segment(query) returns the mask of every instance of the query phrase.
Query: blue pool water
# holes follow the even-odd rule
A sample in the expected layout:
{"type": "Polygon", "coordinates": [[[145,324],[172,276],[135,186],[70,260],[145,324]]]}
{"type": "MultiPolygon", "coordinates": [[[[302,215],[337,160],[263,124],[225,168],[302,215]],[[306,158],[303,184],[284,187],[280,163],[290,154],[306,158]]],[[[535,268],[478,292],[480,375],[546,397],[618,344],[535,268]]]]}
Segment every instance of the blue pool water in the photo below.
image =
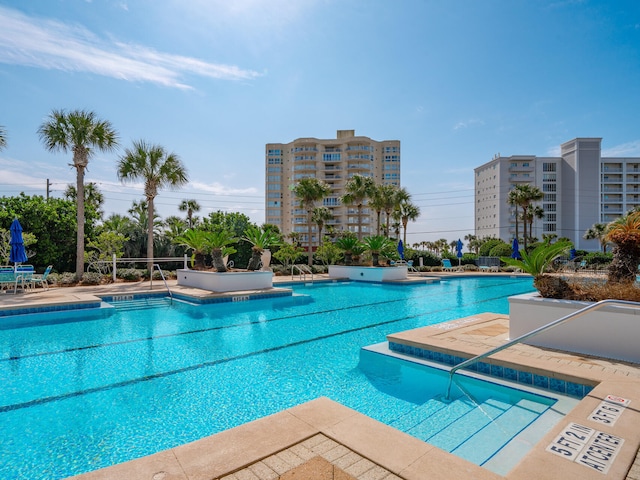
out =
{"type": "Polygon", "coordinates": [[[554,400],[473,380],[466,387],[470,398],[456,390],[456,400],[447,406],[437,397],[443,393],[442,380],[434,381],[426,367],[360,350],[365,346],[384,341],[387,334],[485,312],[508,313],[508,296],[533,291],[531,279],[486,277],[457,279],[419,286],[353,283],[294,286],[294,296],[235,303],[196,305],[153,299],[114,303],[115,308],[103,309],[100,313],[74,312],[3,318],[0,331],[0,478],[62,478],[146,455],[207,436],[323,395],[481,465],[504,443],[552,405],[554,400]],[[500,437],[490,429],[505,431],[489,421],[487,434],[495,448],[480,452],[478,446],[487,440],[467,441],[487,418],[504,416],[504,423],[516,425],[500,437]],[[450,413],[471,420],[454,425],[450,413]]]}

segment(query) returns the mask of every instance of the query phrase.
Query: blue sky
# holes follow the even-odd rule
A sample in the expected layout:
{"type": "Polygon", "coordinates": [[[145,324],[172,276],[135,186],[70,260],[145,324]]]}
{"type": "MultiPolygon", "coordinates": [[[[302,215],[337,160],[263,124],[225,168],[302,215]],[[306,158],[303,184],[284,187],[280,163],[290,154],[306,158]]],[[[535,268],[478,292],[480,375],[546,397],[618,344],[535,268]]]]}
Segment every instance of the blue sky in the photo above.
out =
{"type": "Polygon", "coordinates": [[[203,207],[201,215],[217,209],[243,212],[258,224],[264,221],[264,144],[291,141],[299,137],[335,138],[337,129],[350,129],[376,140],[400,140],[402,149],[402,181],[423,213],[409,228],[408,243],[441,238],[453,240],[473,232],[473,169],[500,154],[557,155],[561,143],[576,137],[603,137],[603,155],[640,157],[640,1],[540,0],[233,0],[90,0],[0,0],[0,123],[7,132],[8,147],[0,153],[0,195],[44,194],[47,177],[53,184],[52,195],[61,196],[67,184],[76,182],[70,154],[46,152],[38,138],[37,129],[53,109],[89,109],[113,123],[123,148],[117,153],[97,153],[90,163],[86,180],[96,182],[106,197],[105,213],[126,213],[133,201],[143,198],[141,185],[120,185],[114,172],[118,156],[137,139],[160,144],[179,155],[189,171],[190,183],[179,191],[162,191],[156,201],[160,216],[175,215],[181,199],[196,199],[203,207]]]}

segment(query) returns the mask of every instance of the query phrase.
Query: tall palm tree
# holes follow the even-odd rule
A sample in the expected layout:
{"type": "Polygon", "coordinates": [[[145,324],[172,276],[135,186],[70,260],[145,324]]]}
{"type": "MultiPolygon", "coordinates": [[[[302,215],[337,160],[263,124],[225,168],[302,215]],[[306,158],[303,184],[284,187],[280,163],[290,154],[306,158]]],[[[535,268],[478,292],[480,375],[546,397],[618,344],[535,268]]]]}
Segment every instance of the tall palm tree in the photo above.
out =
{"type": "MultiPolygon", "coordinates": [[[[90,182],[85,185],[84,192],[85,199],[84,197],[85,212],[88,207],[94,211],[98,219],[102,218],[103,212],[101,209],[104,202],[104,196],[95,182],[90,182]]],[[[68,185],[64,192],[65,198],[72,201],[77,202],[77,194],[76,187],[72,185],[68,185]]]]}
{"type": "Polygon", "coordinates": [[[534,219],[544,219],[544,211],[542,207],[538,206],[531,206],[527,212],[526,222],[528,223],[529,229],[529,239],[534,241],[533,232],[533,223],[534,219]]]}
{"type": "Polygon", "coordinates": [[[305,209],[307,213],[308,241],[308,264],[310,267],[313,263],[312,227],[313,225],[312,215],[316,202],[321,200],[330,194],[331,190],[330,186],[314,177],[304,177],[291,189],[299,200],[300,207],[305,209]]]}
{"type": "Polygon", "coordinates": [[[73,166],[76,170],[77,234],[76,265],[76,277],[81,281],[84,270],[84,227],[85,223],[84,200],[84,175],[90,159],[94,155],[95,149],[106,152],[114,150],[118,146],[117,134],[110,122],[98,119],[94,112],[79,110],[68,112],[61,110],[53,110],[45,122],[39,127],[38,134],[46,149],[52,151],[73,152],[73,166]]]}
{"type": "Polygon", "coordinates": [[[606,234],[607,224],[600,223],[596,223],[587,230],[583,236],[585,240],[597,239],[599,242],[603,253],[606,253],[607,243],[606,239],[606,234]]]}
{"type": "Polygon", "coordinates": [[[357,209],[358,236],[358,240],[362,242],[362,209],[366,201],[374,196],[375,184],[374,179],[360,175],[355,175],[347,181],[345,188],[345,193],[341,198],[341,203],[348,205],[356,205],[357,209]]]}
{"type": "Polygon", "coordinates": [[[522,193],[518,185],[509,191],[507,198],[507,204],[515,208],[515,237],[520,241],[519,232],[519,217],[518,208],[520,204],[522,193]]]}
{"type": "MultiPolygon", "coordinates": [[[[139,179],[144,180],[144,192],[148,206],[148,219],[154,219],[154,201],[159,189],[166,187],[174,189],[186,184],[188,180],[186,169],[177,155],[173,153],[168,153],[161,145],[151,145],[141,140],[134,141],[132,149],[126,149],[118,164],[117,173],[119,180],[132,182],[139,179]]],[[[152,277],[153,263],[153,246],[154,222],[149,221],[147,237],[147,257],[149,273],[152,277]]]]}
{"type": "Polygon", "coordinates": [[[322,246],[323,240],[322,232],[326,221],[333,219],[333,215],[330,209],[326,207],[315,207],[312,213],[312,220],[318,227],[318,239],[319,246],[322,246]]]}
{"type": "Polygon", "coordinates": [[[543,199],[543,193],[539,188],[529,184],[522,184],[520,185],[516,185],[512,191],[510,192],[507,200],[510,205],[516,206],[516,235],[517,233],[517,208],[518,206],[522,209],[523,229],[524,250],[526,250],[529,235],[527,233],[527,221],[529,214],[529,210],[533,203],[543,199]]]}
{"type": "Polygon", "coordinates": [[[179,210],[183,212],[187,212],[187,219],[189,228],[193,228],[193,213],[200,211],[201,207],[197,201],[192,199],[187,200],[182,200],[179,206],[179,210]]]}
{"type": "Polygon", "coordinates": [[[401,202],[410,201],[410,195],[406,189],[398,187],[394,185],[383,185],[379,187],[378,194],[380,197],[379,201],[382,206],[385,213],[385,222],[386,220],[385,232],[387,239],[390,235],[391,227],[391,222],[395,210],[397,210],[401,202]]]}
{"type": "Polygon", "coordinates": [[[6,136],[6,132],[5,128],[1,125],[0,126],[0,150],[4,149],[7,145],[6,136]]]}
{"type": "Polygon", "coordinates": [[[407,225],[409,221],[414,221],[418,219],[420,215],[420,210],[418,206],[409,201],[402,201],[399,205],[398,209],[400,213],[401,221],[403,228],[403,242],[406,246],[406,241],[407,225]]]}
{"type": "Polygon", "coordinates": [[[380,236],[381,224],[381,214],[385,207],[384,203],[385,193],[388,187],[395,188],[395,185],[386,185],[380,184],[375,186],[372,197],[370,198],[369,205],[376,213],[376,236],[380,236]]]}

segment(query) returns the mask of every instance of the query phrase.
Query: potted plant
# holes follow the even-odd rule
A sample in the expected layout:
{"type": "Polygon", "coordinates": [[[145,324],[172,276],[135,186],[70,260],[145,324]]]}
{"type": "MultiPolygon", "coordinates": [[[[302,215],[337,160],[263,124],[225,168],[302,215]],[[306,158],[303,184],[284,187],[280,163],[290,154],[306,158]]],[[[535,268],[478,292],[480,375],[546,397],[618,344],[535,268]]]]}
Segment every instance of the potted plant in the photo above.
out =
{"type": "Polygon", "coordinates": [[[387,256],[393,256],[395,252],[395,243],[388,238],[382,235],[373,236],[367,237],[362,240],[366,251],[371,253],[373,266],[379,266],[379,257],[381,254],[387,256]]]}
{"type": "Polygon", "coordinates": [[[250,226],[245,230],[243,239],[252,244],[252,255],[247,266],[247,270],[254,271],[259,270],[262,263],[262,253],[270,247],[280,245],[280,236],[271,229],[262,229],[255,226],[250,226]]]}
{"type": "Polygon", "coordinates": [[[210,248],[211,248],[208,236],[208,232],[198,229],[187,229],[183,235],[176,237],[175,241],[179,245],[184,246],[193,251],[191,259],[193,269],[202,270],[205,268],[205,255],[210,248]]]}
{"type": "Polygon", "coordinates": [[[339,248],[344,251],[344,259],[345,265],[350,266],[353,262],[353,255],[360,255],[364,251],[364,247],[360,241],[353,235],[346,235],[336,240],[335,244],[339,248]]]}
{"type": "Polygon", "coordinates": [[[233,236],[230,232],[223,230],[216,232],[208,232],[207,239],[208,237],[208,243],[211,249],[213,267],[218,272],[227,272],[226,264],[223,257],[237,251],[228,245],[237,242],[238,239],[233,236]]]}

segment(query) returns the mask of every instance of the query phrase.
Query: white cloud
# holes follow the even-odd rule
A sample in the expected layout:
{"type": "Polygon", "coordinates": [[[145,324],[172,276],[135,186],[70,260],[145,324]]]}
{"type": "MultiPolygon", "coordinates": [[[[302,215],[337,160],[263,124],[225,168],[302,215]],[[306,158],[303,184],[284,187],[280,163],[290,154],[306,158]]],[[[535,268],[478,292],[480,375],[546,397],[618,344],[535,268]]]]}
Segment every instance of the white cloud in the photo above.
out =
{"type": "Polygon", "coordinates": [[[484,121],[479,119],[468,119],[470,120],[459,121],[452,129],[457,130],[474,126],[480,126],[484,125],[484,121]]]}
{"type": "Polygon", "coordinates": [[[640,156],[640,140],[633,141],[622,144],[605,149],[601,153],[601,157],[635,157],[640,156]]]}
{"type": "Polygon", "coordinates": [[[199,191],[202,191],[219,195],[255,195],[259,194],[258,190],[254,187],[244,188],[234,188],[227,186],[221,184],[216,182],[210,184],[198,182],[190,182],[189,187],[199,191]]]}
{"type": "Polygon", "coordinates": [[[68,71],[82,71],[129,81],[148,82],[174,88],[187,89],[191,88],[183,78],[189,74],[218,79],[233,80],[246,80],[258,77],[259,73],[232,65],[210,63],[194,58],[160,52],[145,46],[107,40],[100,38],[82,26],[69,26],[57,21],[27,16],[15,10],[0,6],[0,62],[10,64],[68,71]]]}

